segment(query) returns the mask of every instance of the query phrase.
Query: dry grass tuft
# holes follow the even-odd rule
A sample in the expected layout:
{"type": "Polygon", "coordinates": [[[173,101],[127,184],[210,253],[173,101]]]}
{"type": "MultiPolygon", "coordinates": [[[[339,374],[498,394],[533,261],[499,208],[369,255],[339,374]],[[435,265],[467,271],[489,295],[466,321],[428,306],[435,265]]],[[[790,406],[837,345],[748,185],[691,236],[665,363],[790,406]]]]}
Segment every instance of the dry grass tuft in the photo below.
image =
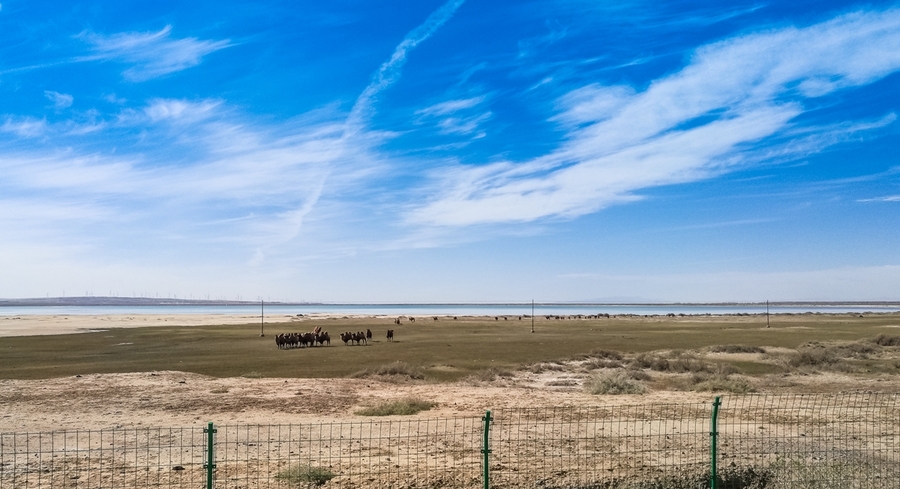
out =
{"type": "Polygon", "coordinates": [[[496,380],[499,378],[512,378],[516,375],[508,370],[492,367],[487,369],[479,371],[469,377],[468,379],[485,382],[491,382],[496,380]]]}
{"type": "Polygon", "coordinates": [[[408,398],[406,399],[386,402],[375,406],[365,408],[356,412],[357,415],[368,416],[414,415],[420,412],[428,410],[436,406],[436,403],[416,398],[408,398]]]}
{"type": "Polygon", "coordinates": [[[739,377],[733,377],[729,375],[700,373],[691,375],[691,382],[695,391],[713,392],[746,393],[755,392],[755,387],[750,382],[743,378],[739,377]]]}
{"type": "Polygon", "coordinates": [[[893,336],[882,334],[880,334],[871,340],[876,344],[883,347],[887,347],[900,346],[900,336],[893,336]]]}
{"type": "Polygon", "coordinates": [[[715,353],[727,353],[731,354],[748,353],[766,353],[765,348],[757,346],[743,345],[715,345],[710,347],[709,346],[709,351],[715,353]]]}
{"type": "Polygon", "coordinates": [[[591,394],[597,395],[604,394],[609,395],[632,394],[642,394],[646,391],[646,387],[639,381],[632,379],[625,371],[619,370],[618,371],[599,374],[589,377],[585,382],[585,390],[591,394]]]}
{"type": "Polygon", "coordinates": [[[302,465],[286,469],[276,474],[275,478],[279,480],[285,481],[292,485],[299,487],[303,485],[312,486],[322,486],[336,476],[329,468],[317,467],[302,465]]]}
{"type": "Polygon", "coordinates": [[[679,352],[674,352],[672,358],[667,358],[662,355],[654,353],[643,353],[636,356],[630,363],[630,368],[648,369],[660,372],[687,373],[707,372],[713,370],[710,365],[692,355],[686,354],[679,352]]]}
{"type": "Polygon", "coordinates": [[[377,377],[381,380],[399,382],[397,381],[420,380],[426,378],[420,368],[412,366],[404,362],[397,361],[390,364],[380,366],[359,371],[351,375],[352,378],[364,378],[377,377]]]}
{"type": "Polygon", "coordinates": [[[622,368],[625,366],[622,361],[616,360],[612,360],[600,359],[593,358],[585,362],[583,366],[586,370],[607,369],[622,368]]]}

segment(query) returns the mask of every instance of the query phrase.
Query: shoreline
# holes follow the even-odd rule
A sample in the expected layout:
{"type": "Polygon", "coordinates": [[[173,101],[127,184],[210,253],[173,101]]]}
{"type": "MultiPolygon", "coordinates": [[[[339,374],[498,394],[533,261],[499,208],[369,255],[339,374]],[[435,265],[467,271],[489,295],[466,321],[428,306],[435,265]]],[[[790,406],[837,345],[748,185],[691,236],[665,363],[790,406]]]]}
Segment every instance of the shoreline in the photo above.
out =
{"type": "MultiPolygon", "coordinates": [[[[176,314],[25,314],[0,316],[0,337],[41,336],[74,334],[96,332],[117,328],[162,327],[180,327],[257,324],[262,322],[259,314],[188,313],[176,314]]],[[[497,317],[530,319],[531,315],[505,314],[490,315],[416,314],[370,314],[316,313],[294,314],[274,313],[264,317],[264,325],[280,325],[319,320],[358,320],[363,319],[384,320],[399,317],[414,317],[420,320],[435,317],[439,318],[488,319],[497,317]]],[[[567,315],[545,314],[536,314],[535,319],[571,321],[594,319],[654,319],[670,320],[727,317],[765,317],[766,313],[755,313],[641,314],[624,313],[594,316],[574,314],[567,315]]],[[[847,316],[900,315],[898,311],[868,312],[789,312],[769,313],[771,317],[800,316],[847,316]]]]}

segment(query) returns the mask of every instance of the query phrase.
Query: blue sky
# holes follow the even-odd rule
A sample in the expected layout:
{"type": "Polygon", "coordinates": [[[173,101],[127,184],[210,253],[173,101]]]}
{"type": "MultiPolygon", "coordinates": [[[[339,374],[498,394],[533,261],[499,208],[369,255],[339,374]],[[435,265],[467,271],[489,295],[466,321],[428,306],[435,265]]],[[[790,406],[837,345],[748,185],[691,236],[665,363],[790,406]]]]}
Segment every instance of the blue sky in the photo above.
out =
{"type": "Polygon", "coordinates": [[[589,1],[71,2],[11,1],[0,2],[0,297],[100,295],[360,302],[896,300],[900,299],[900,4],[885,2],[607,2],[589,1]]]}

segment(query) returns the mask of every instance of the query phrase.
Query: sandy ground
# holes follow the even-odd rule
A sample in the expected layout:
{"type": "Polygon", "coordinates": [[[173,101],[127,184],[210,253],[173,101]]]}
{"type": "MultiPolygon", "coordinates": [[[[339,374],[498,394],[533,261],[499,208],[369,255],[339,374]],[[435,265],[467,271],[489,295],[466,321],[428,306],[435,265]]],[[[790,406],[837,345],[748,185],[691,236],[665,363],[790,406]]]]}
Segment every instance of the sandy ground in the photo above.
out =
{"type": "MultiPolygon", "coordinates": [[[[280,379],[212,378],[190,373],[168,371],[124,374],[102,374],[34,381],[0,380],[0,432],[17,432],[134,427],[187,427],[212,421],[218,424],[297,424],[370,419],[355,414],[359,409],[389,400],[412,397],[437,402],[437,407],[417,416],[436,418],[483,415],[485,410],[537,406],[596,406],[601,399],[576,389],[460,385],[456,384],[395,384],[363,379],[280,379]]],[[[617,396],[613,399],[603,399],[603,403],[704,402],[711,398],[708,393],[660,392],[641,396],[617,396]]]]}
{"type": "MultiPolygon", "coordinates": [[[[525,406],[596,405],[597,399],[576,389],[428,384],[396,384],[362,379],[284,379],[212,378],[190,373],[168,371],[121,374],[99,374],[42,380],[0,380],[0,432],[26,432],[70,429],[99,429],[140,426],[167,427],[193,426],[210,421],[220,424],[249,423],[315,423],[364,418],[353,414],[360,409],[387,400],[415,397],[438,403],[436,408],[420,415],[431,417],[482,416],[485,410],[525,406]]],[[[191,326],[225,324],[244,324],[259,321],[259,316],[214,314],[210,315],[186,314],[182,315],[29,315],[0,317],[0,336],[68,334],[98,330],[97,323],[113,328],[155,326],[191,326]]],[[[291,322],[320,317],[275,315],[266,317],[266,324],[291,322]]]]}
{"type": "MultiPolygon", "coordinates": [[[[18,315],[0,316],[0,337],[67,334],[96,331],[104,328],[97,328],[98,324],[112,328],[125,328],[159,326],[193,326],[247,324],[260,323],[260,315],[236,314],[174,314],[164,315],[142,314],[124,314],[120,315],[18,315]]],[[[302,317],[280,314],[265,316],[265,325],[301,321],[307,319],[319,319],[331,317],[327,314],[307,314],[302,317]]]]}
{"type": "MultiPolygon", "coordinates": [[[[98,374],[41,380],[0,380],[0,433],[132,427],[188,427],[212,421],[218,424],[295,424],[369,419],[355,414],[360,409],[386,401],[413,397],[437,403],[437,407],[416,416],[435,418],[482,416],[487,409],[563,406],[602,406],[643,403],[707,403],[715,396],[709,392],[652,391],[643,395],[599,396],[587,394],[569,372],[519,373],[517,378],[485,383],[468,381],[454,384],[392,383],[366,379],[343,379],[213,378],[191,373],[165,371],[119,374],[98,374]]],[[[0,316],[0,336],[71,333],[91,330],[88,325],[104,324],[110,327],[134,327],[160,325],[244,324],[260,318],[247,315],[189,315],[27,316],[0,316]]],[[[900,392],[900,381],[896,375],[865,380],[834,373],[792,375],[769,382],[769,387],[782,392],[869,390],[900,392]]],[[[287,316],[266,317],[266,323],[298,321],[303,318],[287,316]]]]}

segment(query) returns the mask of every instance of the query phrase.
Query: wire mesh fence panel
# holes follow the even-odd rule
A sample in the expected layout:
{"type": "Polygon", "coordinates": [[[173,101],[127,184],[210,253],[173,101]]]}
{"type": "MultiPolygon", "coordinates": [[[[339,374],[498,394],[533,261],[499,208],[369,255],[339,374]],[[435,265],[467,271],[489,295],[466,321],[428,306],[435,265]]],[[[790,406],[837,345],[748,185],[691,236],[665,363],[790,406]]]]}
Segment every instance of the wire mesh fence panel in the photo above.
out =
{"type": "Polygon", "coordinates": [[[204,437],[202,428],[130,428],[122,429],[27,433],[0,433],[0,489],[25,488],[43,489],[48,488],[176,488],[201,488],[205,480],[203,468],[204,437]]]}
{"type": "MultiPolygon", "coordinates": [[[[0,488],[223,488],[244,489],[305,487],[342,488],[482,488],[485,467],[492,488],[706,488],[711,484],[711,403],[628,405],[586,408],[537,408],[494,411],[488,435],[488,467],[483,466],[485,425],[483,418],[381,418],[365,421],[284,425],[239,425],[215,427],[212,438],[203,428],[136,428],[108,430],[23,433],[0,433],[0,488]],[[213,479],[207,479],[207,461],[211,455],[213,479]]],[[[853,393],[849,394],[725,396],[717,412],[717,489],[806,488],[900,488],[900,395],[853,393]]]]}
{"type": "Polygon", "coordinates": [[[708,477],[709,457],[709,404],[650,404],[646,405],[583,408],[525,409],[497,412],[493,431],[490,475],[492,488],[541,487],[546,488],[609,487],[704,487],[708,477]]]}
{"type": "Polygon", "coordinates": [[[481,486],[479,445],[481,433],[480,418],[450,418],[446,419],[382,419],[370,421],[296,425],[249,425],[221,426],[217,428],[215,447],[216,451],[215,488],[278,488],[315,486],[357,488],[472,488],[481,486]]]}
{"type": "Polygon", "coordinates": [[[889,394],[861,393],[786,395],[751,395],[724,398],[719,417],[719,471],[722,488],[754,487],[787,488],[900,488],[900,396],[889,394]]]}

